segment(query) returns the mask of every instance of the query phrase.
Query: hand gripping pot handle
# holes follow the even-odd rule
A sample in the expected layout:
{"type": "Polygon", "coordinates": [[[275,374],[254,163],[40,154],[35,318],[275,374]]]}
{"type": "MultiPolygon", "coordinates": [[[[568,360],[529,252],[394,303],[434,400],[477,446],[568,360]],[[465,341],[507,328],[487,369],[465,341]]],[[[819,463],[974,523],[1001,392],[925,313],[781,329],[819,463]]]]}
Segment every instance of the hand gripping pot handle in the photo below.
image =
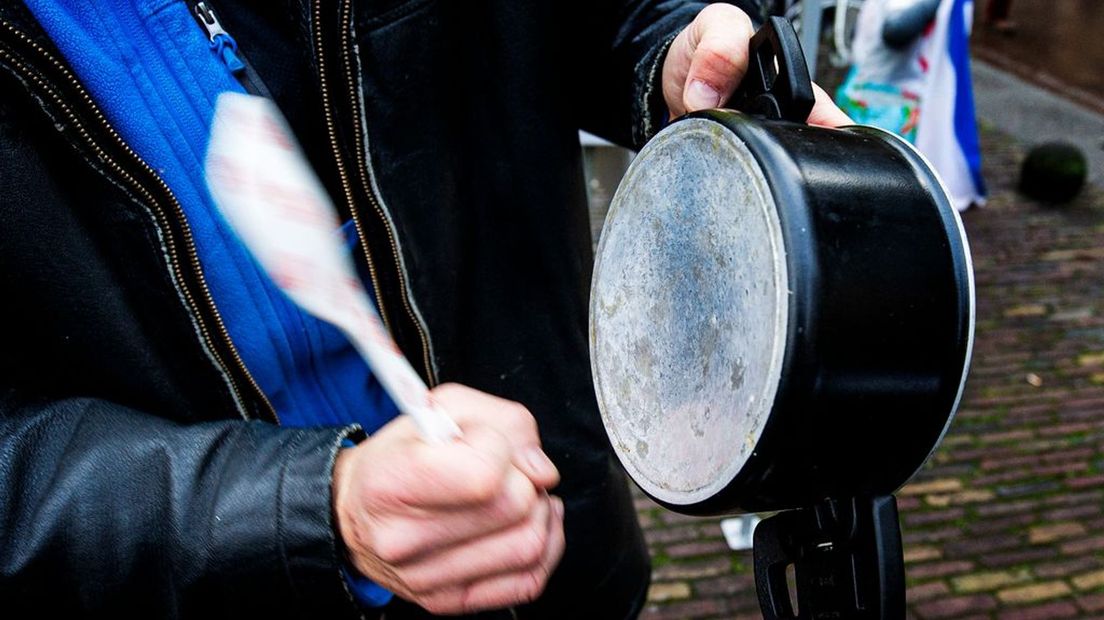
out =
{"type": "Polygon", "coordinates": [[[816,99],[798,37],[792,26],[782,17],[772,16],[768,21],[750,40],[748,70],[726,107],[764,118],[804,123],[813,107],[816,99]]]}

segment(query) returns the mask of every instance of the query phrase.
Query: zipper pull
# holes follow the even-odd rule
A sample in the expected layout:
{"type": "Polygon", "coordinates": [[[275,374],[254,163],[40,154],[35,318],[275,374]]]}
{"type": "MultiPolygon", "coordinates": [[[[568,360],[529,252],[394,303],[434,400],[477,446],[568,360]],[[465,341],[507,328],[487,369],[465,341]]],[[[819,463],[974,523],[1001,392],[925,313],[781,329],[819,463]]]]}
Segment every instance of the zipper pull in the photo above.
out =
{"type": "Polygon", "coordinates": [[[201,25],[206,29],[211,47],[221,59],[231,72],[237,74],[246,68],[244,63],[238,56],[237,42],[225,31],[212,10],[203,1],[194,5],[195,14],[201,25]]]}

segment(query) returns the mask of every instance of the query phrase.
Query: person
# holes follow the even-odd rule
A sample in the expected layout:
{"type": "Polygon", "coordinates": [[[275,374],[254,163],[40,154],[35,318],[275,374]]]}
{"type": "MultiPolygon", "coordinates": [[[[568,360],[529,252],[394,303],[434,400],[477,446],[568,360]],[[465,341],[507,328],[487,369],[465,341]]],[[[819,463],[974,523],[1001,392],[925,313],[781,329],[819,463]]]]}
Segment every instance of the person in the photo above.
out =
{"type": "MultiPolygon", "coordinates": [[[[8,618],[57,613],[96,617],[423,617],[431,613],[527,618],[630,618],[641,610],[650,578],[647,553],[623,476],[612,461],[593,397],[584,329],[591,255],[577,129],[638,148],[670,118],[725,102],[746,67],[750,6],[650,0],[539,3],[388,0],[361,2],[226,0],[2,1],[0,9],[0,319],[0,595],[8,618]],[[215,98],[230,89],[271,97],[279,105],[345,220],[350,248],[392,336],[464,431],[460,440],[433,444],[421,440],[337,330],[310,318],[277,292],[215,213],[199,174],[215,98]]],[[[847,121],[820,91],[810,122],[832,125],[847,121]]]]}
{"type": "Polygon", "coordinates": [[[960,211],[984,204],[987,192],[981,169],[981,158],[969,63],[968,40],[973,11],[972,0],[867,0],[857,18],[853,47],[853,66],[835,95],[840,107],[859,122],[872,125],[894,132],[915,145],[939,174],[954,206],[960,211]]]}
{"type": "Polygon", "coordinates": [[[1011,4],[1013,0],[989,0],[986,6],[985,21],[986,25],[993,28],[999,32],[1007,34],[1014,34],[1017,27],[1016,23],[1010,19],[1011,4]]]}

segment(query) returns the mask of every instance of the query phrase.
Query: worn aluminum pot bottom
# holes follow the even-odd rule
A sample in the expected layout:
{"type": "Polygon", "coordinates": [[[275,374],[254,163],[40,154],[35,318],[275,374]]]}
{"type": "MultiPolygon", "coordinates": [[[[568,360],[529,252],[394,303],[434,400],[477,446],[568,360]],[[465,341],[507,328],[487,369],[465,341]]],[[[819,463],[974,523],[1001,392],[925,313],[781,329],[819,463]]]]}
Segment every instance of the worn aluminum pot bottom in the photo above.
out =
{"type": "Polygon", "coordinates": [[[957,409],[969,363],[974,317],[972,268],[962,224],[933,170],[911,146],[891,134],[866,126],[835,130],[756,119],[725,109],[688,116],[662,131],[636,157],[615,195],[600,242],[593,276],[590,321],[592,368],[599,405],[613,448],[628,473],[646,493],[672,510],[695,514],[783,509],[805,506],[828,497],[888,495],[909,479],[933,452],[957,409]]]}

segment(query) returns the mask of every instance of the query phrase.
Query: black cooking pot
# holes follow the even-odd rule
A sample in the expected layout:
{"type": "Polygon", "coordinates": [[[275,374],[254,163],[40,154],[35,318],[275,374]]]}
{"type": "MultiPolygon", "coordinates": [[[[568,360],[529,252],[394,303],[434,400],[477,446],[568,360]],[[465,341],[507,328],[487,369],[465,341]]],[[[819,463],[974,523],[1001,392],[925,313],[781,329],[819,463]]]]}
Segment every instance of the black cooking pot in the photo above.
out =
{"type": "Polygon", "coordinates": [[[615,195],[600,242],[593,280],[590,323],[593,374],[603,419],[618,457],[640,488],[665,507],[688,515],[798,509],[764,521],[755,535],[757,581],[766,618],[903,617],[903,573],[894,492],[922,466],[944,435],[961,397],[972,346],[974,305],[972,270],[963,227],[934,170],[910,144],[890,133],[871,127],[820,128],[804,125],[814,97],[795,32],[785,21],[776,18],[753,37],[750,71],[730,105],[745,111],[721,109],[689,114],[660,132],[636,157],[615,195]],[[796,563],[800,616],[792,615],[782,573],[796,563]]]}

